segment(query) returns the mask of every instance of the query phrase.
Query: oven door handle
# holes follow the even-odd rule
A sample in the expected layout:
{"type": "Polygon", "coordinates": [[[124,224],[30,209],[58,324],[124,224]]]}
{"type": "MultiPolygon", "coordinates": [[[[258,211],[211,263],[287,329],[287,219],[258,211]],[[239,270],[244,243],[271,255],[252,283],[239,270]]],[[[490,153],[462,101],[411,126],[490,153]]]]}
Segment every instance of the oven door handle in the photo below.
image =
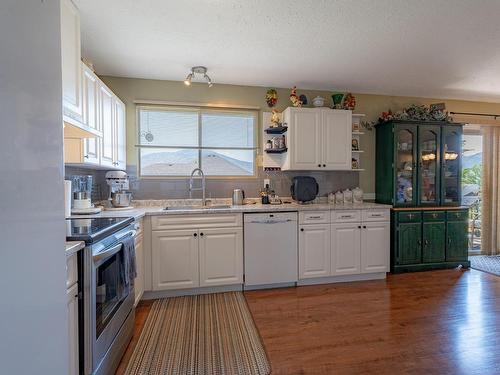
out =
{"type": "MultiPolygon", "coordinates": [[[[120,251],[121,247],[124,244],[120,243],[116,245],[97,254],[93,256],[93,261],[96,262],[110,257],[120,251]]],[[[137,234],[135,230],[131,230],[124,235],[119,238],[120,240],[130,235],[133,237],[137,234]]]]}

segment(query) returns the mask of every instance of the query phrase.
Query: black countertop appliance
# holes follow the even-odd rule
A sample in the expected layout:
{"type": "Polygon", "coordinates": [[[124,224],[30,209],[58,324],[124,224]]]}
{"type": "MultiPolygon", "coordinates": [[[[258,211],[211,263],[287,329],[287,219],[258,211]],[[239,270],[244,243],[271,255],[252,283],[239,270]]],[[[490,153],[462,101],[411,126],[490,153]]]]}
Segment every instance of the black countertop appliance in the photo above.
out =
{"type": "Polygon", "coordinates": [[[291,194],[293,199],[300,202],[307,202],[311,201],[315,199],[319,191],[319,186],[315,178],[308,176],[297,176],[292,179],[291,194]]]}

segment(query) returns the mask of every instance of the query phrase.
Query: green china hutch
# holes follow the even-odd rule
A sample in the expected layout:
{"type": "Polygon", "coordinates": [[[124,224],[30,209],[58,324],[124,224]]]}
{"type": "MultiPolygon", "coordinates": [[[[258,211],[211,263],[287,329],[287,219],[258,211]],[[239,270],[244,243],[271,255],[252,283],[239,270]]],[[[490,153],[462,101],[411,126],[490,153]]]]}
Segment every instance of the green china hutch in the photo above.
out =
{"type": "Polygon", "coordinates": [[[376,202],[393,205],[391,214],[391,271],[395,273],[462,266],[469,267],[468,254],[468,209],[461,206],[461,190],[462,124],[437,121],[413,121],[393,120],[376,125],[376,202]]]}

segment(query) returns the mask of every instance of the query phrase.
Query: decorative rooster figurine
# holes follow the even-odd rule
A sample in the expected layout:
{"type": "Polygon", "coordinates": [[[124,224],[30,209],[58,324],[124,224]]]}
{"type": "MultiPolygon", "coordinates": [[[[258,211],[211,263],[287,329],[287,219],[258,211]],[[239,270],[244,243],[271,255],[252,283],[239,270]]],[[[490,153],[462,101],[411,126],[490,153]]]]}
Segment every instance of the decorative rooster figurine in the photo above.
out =
{"type": "Polygon", "coordinates": [[[290,98],[291,101],[293,106],[296,107],[300,107],[302,106],[302,102],[297,95],[297,93],[296,86],[294,86],[291,91],[290,98]]]}

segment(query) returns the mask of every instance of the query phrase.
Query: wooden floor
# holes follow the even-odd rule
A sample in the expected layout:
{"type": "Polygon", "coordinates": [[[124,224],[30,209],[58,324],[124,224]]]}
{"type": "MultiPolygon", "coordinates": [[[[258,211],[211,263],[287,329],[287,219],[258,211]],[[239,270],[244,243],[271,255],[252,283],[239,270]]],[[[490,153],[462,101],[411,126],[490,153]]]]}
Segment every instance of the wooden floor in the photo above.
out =
{"type": "MultiPolygon", "coordinates": [[[[473,270],[469,271],[444,270],[395,275],[390,275],[386,281],[374,281],[325,285],[249,292],[245,293],[251,311],[262,338],[275,374],[500,374],[500,277],[473,270]]],[[[134,337],[116,374],[123,374],[128,360],[138,337],[151,303],[146,301],[138,307],[134,337]]]]}

